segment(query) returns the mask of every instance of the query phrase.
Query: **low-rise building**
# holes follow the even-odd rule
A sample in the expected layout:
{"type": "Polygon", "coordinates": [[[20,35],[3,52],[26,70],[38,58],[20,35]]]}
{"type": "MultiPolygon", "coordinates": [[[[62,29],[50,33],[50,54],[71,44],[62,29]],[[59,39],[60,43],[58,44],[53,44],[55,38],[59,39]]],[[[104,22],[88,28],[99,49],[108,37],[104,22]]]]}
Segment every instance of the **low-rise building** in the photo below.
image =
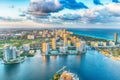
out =
{"type": "Polygon", "coordinates": [[[27,39],[34,39],[36,37],[33,35],[27,35],[27,39]]]}
{"type": "Polygon", "coordinates": [[[62,46],[60,47],[59,48],[59,52],[62,53],[66,53],[68,49],[66,46],[62,46]]]}
{"type": "Polygon", "coordinates": [[[92,47],[98,47],[99,45],[99,43],[97,42],[92,41],[90,44],[92,47]]]}
{"type": "Polygon", "coordinates": [[[107,46],[107,43],[106,42],[102,42],[103,46],[107,46]]]}
{"type": "Polygon", "coordinates": [[[113,41],[109,41],[109,46],[115,46],[115,42],[113,41]]]}
{"type": "Polygon", "coordinates": [[[23,47],[24,51],[29,51],[30,49],[30,44],[24,44],[23,47]]]}

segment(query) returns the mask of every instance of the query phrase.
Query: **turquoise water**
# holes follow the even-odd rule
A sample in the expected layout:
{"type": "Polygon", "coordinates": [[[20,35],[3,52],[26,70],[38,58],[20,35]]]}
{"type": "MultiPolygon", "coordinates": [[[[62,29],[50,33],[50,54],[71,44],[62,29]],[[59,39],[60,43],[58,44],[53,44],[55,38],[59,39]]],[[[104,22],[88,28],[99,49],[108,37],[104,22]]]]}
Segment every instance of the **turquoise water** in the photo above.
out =
{"type": "Polygon", "coordinates": [[[115,32],[119,33],[119,40],[120,38],[120,29],[88,29],[84,28],[86,29],[82,28],[79,28],[75,29],[77,28],[71,28],[73,29],[68,29],[66,30],[71,31],[75,33],[76,34],[80,34],[85,36],[89,36],[97,38],[100,38],[108,40],[113,40],[114,38],[114,33],[117,33],[115,32]]]}

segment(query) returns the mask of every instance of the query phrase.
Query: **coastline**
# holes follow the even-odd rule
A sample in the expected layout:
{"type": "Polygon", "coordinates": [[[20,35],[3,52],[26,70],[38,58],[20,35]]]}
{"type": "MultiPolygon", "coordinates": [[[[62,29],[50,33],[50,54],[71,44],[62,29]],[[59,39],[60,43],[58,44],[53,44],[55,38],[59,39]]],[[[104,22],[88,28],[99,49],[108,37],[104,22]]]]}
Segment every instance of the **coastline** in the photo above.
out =
{"type": "MultiPolygon", "coordinates": [[[[70,29],[72,28],[67,28],[68,31],[71,31],[75,33],[76,34],[80,34],[84,36],[89,36],[90,37],[103,39],[108,40],[113,40],[113,36],[110,35],[112,35],[116,32],[117,32],[120,33],[120,32],[119,32],[120,28],[116,29],[118,28],[74,28],[70,29]],[[101,35],[101,34],[102,31],[102,34],[105,34],[103,35],[101,35]],[[110,33],[108,34],[105,33],[110,33]],[[97,33],[98,35],[96,35],[97,33]],[[100,34],[100,35],[99,35],[99,34],[100,34]]],[[[119,36],[120,38],[120,35],[119,36]]]]}
{"type": "Polygon", "coordinates": [[[115,56],[111,55],[109,51],[101,50],[100,49],[100,53],[109,58],[113,60],[119,61],[120,60],[120,56],[115,56]]]}

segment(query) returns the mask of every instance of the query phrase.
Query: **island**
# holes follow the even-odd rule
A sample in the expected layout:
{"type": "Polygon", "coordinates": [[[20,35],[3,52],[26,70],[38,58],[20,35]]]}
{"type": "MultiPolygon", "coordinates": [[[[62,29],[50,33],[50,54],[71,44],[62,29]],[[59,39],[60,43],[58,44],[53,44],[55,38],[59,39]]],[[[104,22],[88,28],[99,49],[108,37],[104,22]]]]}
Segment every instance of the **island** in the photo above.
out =
{"type": "Polygon", "coordinates": [[[66,66],[63,66],[62,68],[55,73],[53,78],[49,80],[80,80],[78,76],[76,74],[71,72],[67,70],[65,70],[66,66]]]}

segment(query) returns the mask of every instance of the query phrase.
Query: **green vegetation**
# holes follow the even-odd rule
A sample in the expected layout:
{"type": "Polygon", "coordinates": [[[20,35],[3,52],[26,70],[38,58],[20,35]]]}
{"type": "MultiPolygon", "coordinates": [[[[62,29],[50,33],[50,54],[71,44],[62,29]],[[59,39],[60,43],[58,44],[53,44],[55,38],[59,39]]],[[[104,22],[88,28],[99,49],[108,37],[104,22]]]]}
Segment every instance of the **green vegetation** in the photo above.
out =
{"type": "Polygon", "coordinates": [[[3,52],[0,52],[0,58],[4,57],[3,56],[3,52]]]}
{"type": "Polygon", "coordinates": [[[120,48],[111,48],[110,51],[112,54],[112,55],[116,57],[116,56],[120,56],[120,48]]]}
{"type": "Polygon", "coordinates": [[[9,44],[14,46],[19,47],[22,45],[30,43],[28,44],[37,44],[42,42],[43,41],[45,40],[43,39],[39,38],[41,39],[27,40],[29,39],[15,39],[3,40],[0,41],[0,47],[3,47],[3,44],[9,44]]]}
{"type": "Polygon", "coordinates": [[[82,54],[79,50],[77,53],[78,54],[82,54]]]}
{"type": "Polygon", "coordinates": [[[29,54],[25,55],[28,57],[32,57],[35,56],[35,52],[34,54],[29,54]]]}
{"type": "Polygon", "coordinates": [[[29,53],[25,54],[27,53],[23,53],[19,56],[26,57],[24,56],[31,57],[35,56],[35,53],[31,54],[29,53]]]}
{"type": "Polygon", "coordinates": [[[76,50],[76,47],[68,47],[68,50],[76,50]]]}
{"type": "Polygon", "coordinates": [[[54,80],[59,80],[60,76],[60,74],[55,74],[54,76],[54,80]]]}
{"type": "Polygon", "coordinates": [[[112,55],[114,57],[119,57],[120,55],[120,48],[118,47],[119,48],[115,47],[111,47],[113,48],[98,48],[96,49],[105,55],[108,56],[112,55]]]}
{"type": "Polygon", "coordinates": [[[88,37],[90,36],[85,36],[77,34],[73,34],[73,36],[75,36],[81,39],[81,40],[90,41],[106,41],[108,40],[98,38],[88,37]]]}

